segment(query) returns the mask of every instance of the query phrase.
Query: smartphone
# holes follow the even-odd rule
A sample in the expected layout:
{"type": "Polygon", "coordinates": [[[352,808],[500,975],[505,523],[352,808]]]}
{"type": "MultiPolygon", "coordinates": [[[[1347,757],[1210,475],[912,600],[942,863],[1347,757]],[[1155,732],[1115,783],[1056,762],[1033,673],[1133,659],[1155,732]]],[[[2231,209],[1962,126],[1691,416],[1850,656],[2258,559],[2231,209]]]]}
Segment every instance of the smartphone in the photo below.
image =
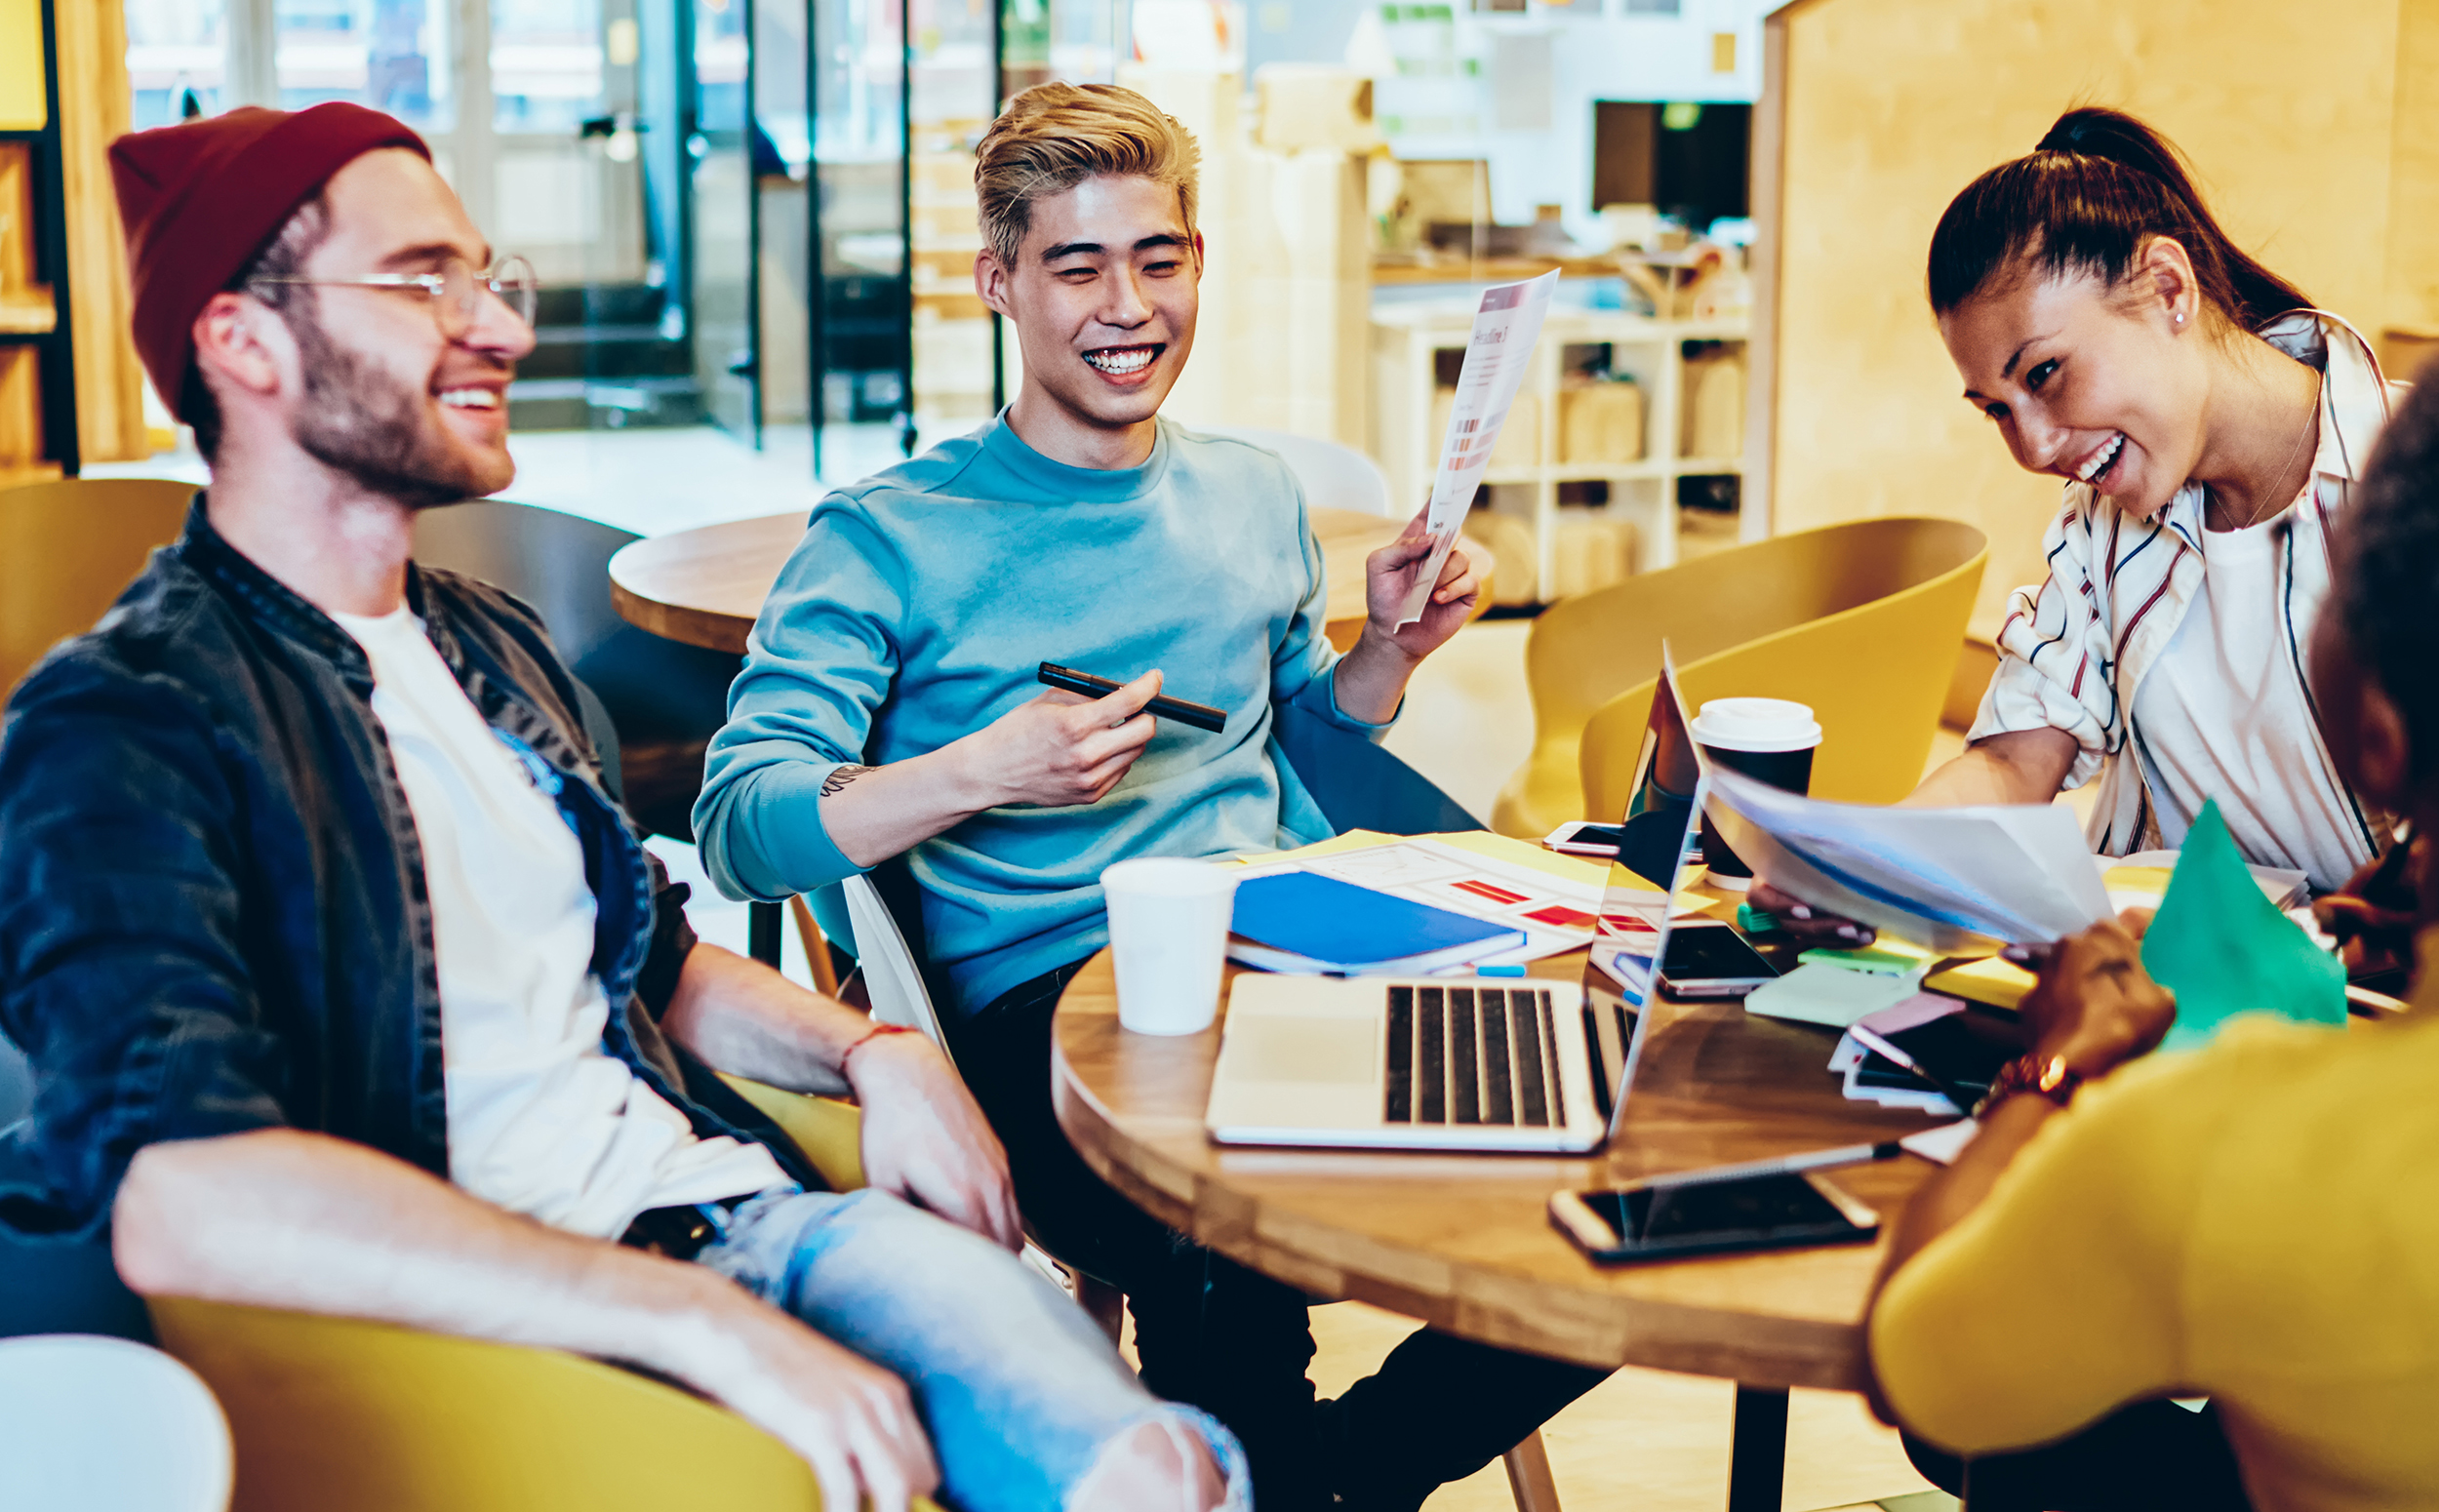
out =
{"type": "Polygon", "coordinates": [[[1671,932],[1659,969],[1660,984],[1669,994],[1682,999],[1740,998],[1779,975],[1731,927],[1719,921],[1679,921],[1671,932]]]}
{"type": "Polygon", "coordinates": [[[1552,1223],[1597,1261],[1621,1262],[1725,1252],[1865,1242],[1877,1233],[1879,1215],[1815,1173],[1803,1172],[1724,1180],[1677,1181],[1661,1178],[1618,1189],[1555,1193],[1547,1205],[1552,1223]]]}
{"type": "Polygon", "coordinates": [[[1556,853],[1610,858],[1617,855],[1622,841],[1622,828],[1618,825],[1599,824],[1588,821],[1570,821],[1553,830],[1540,844],[1556,853]]]}
{"type": "Polygon", "coordinates": [[[1928,1081],[1945,1093],[1951,1087],[1978,1099],[1987,1094],[2000,1069],[2031,1049],[2031,1033],[2018,1020],[1968,1009],[1880,1036],[1922,1068],[1922,1076],[1872,1049],[1857,1078],[1859,1086],[1920,1088],[1928,1081]]]}

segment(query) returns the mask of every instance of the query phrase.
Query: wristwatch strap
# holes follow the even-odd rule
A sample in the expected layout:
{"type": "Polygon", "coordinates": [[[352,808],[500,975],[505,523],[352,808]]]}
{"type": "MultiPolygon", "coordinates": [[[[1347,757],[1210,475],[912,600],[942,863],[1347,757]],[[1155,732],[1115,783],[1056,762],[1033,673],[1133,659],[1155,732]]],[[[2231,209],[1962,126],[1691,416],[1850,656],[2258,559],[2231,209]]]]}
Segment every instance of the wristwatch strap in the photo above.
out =
{"type": "Polygon", "coordinates": [[[2015,1094],[2025,1093],[2043,1096],[2061,1108],[2068,1106],[2085,1078],[2067,1066],[2062,1056],[2042,1057],[2029,1054],[2006,1063],[1994,1077],[1987,1094],[1973,1109],[1975,1118],[1983,1117],[2002,1100],[2015,1094]]]}

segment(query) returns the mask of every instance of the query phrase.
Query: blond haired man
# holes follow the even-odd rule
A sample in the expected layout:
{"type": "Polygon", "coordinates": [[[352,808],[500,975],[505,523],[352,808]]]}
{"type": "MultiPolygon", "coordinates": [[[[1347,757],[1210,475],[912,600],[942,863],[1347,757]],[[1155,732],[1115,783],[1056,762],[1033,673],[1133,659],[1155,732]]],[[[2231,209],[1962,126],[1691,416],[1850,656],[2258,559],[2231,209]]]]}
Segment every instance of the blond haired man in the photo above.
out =
{"type": "Polygon", "coordinates": [[[1314,1403],[1304,1297],[1170,1233],[1091,1174],[1059,1133],[1049,1102],[1049,1018],[1063,983],[1107,938],[1098,875],[1130,855],[1221,855],[1324,839],[1330,826],[1268,742],[1278,702],[1377,739],[1394,717],[1413,669],[1465,621],[1477,585],[1463,554],[1452,553],[1419,622],[1395,629],[1399,605],[1428,543],[1412,533],[1368,563],[1369,620],[1356,648],[1337,658],[1322,634],[1323,568],[1295,477],[1274,454],[1158,418],[1193,343],[1203,245],[1194,225],[1196,148],[1187,132],[1131,90],[1052,83],[1019,95],[981,141],[976,175],[986,248],[976,258],[977,292],[1015,327],[1025,366],[1020,398],[990,425],[823,499],[766,605],[695,816],[711,874],[732,895],[773,898],[815,890],[903,853],[923,890],[926,943],[949,982],[948,1032],[961,1068],[1009,1151],[1021,1209],[1054,1251],[1129,1293],[1146,1385],[1213,1413],[1245,1440],[1261,1507],[1418,1506],[1434,1486],[1477,1469],[1599,1378],[1593,1373],[1419,1333],[1375,1376],[1330,1404],[1314,1403]],[[1045,659],[1134,680],[1100,700],[1039,692],[1033,670],[1045,659]],[[1161,688],[1229,711],[1224,730],[1209,735],[1141,712],[1161,688]]]}

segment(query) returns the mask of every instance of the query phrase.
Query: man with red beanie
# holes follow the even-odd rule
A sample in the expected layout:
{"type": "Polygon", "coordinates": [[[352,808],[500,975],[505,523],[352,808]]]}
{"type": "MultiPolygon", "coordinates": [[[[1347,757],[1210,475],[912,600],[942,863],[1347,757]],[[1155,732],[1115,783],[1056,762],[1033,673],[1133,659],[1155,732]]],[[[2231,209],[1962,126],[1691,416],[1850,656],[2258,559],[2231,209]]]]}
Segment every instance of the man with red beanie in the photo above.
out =
{"type": "Polygon", "coordinates": [[[808,1460],[827,1506],[899,1508],[935,1489],[971,1509],[1246,1507],[1242,1451],[1206,1415],[1151,1398],[1083,1314],[1021,1263],[1005,1158],[940,1053],[692,936],[672,889],[606,790],[570,676],[530,609],[486,584],[411,562],[417,513],[507,485],[505,387],[532,343],[530,269],[498,260],[407,127],[342,102],[293,114],[252,109],[121,139],[111,154],[133,262],[139,352],[214,467],[185,526],[93,632],[57,648],[12,696],[0,749],[0,1023],[37,1067],[34,1112],[0,1137],[0,1224],[20,1240],[109,1242],[118,1271],[136,1291],[337,1314],[627,1360],[688,1383],[771,1431],[808,1460]],[[714,1070],[860,1100],[867,1189],[837,1195],[714,1070]]]}

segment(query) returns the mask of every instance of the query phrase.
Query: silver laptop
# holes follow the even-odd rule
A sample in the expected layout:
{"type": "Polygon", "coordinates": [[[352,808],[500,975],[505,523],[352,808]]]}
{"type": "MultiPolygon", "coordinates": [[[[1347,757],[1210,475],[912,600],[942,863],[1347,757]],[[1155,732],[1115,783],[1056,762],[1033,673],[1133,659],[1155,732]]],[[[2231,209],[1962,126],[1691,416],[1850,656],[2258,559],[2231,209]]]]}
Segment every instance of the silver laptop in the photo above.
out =
{"type": "Polygon", "coordinates": [[[1629,956],[1620,977],[1588,968],[1582,979],[1441,977],[1340,978],[1244,973],[1234,982],[1205,1123],[1210,1138],[1222,1144],[1579,1154],[1599,1148],[1619,1125],[1649,1015],[1640,1012],[1653,973],[1636,977],[1632,961],[1662,958],[1671,927],[1665,897],[1674,895],[1691,847],[1702,789],[1673,682],[1664,672],[1644,739],[1627,813],[1621,819],[1621,853],[1648,870],[1614,863],[1599,924],[1601,953],[1629,956]],[[1682,798],[1658,779],[1679,771],[1692,785],[1682,798]]]}

